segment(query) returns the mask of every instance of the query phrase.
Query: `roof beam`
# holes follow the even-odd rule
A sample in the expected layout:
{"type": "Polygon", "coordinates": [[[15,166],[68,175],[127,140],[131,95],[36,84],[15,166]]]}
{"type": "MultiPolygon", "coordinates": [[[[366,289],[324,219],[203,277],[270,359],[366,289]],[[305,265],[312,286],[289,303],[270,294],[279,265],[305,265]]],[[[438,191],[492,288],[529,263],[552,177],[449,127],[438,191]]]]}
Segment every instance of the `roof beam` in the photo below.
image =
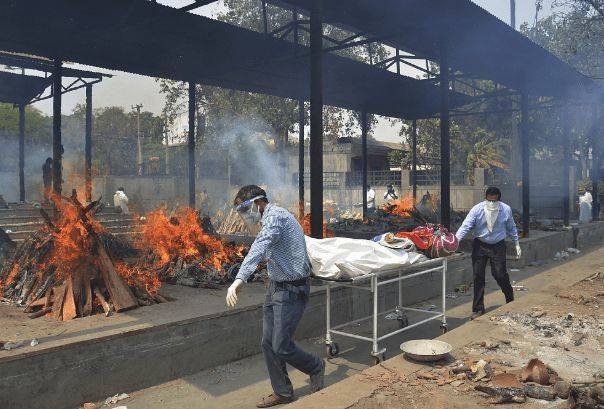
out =
{"type": "Polygon", "coordinates": [[[195,0],[192,4],[179,8],[179,10],[186,12],[208,5],[218,0],[195,0]]]}

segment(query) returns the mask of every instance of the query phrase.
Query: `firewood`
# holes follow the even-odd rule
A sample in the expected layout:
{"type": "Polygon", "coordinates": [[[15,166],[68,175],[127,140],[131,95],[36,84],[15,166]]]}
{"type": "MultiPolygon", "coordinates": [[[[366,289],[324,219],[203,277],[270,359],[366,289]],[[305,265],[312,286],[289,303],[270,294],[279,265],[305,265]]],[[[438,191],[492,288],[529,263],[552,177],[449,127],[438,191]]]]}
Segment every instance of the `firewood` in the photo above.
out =
{"type": "Polygon", "coordinates": [[[45,307],[40,310],[30,314],[28,314],[28,318],[33,319],[41,317],[52,311],[52,307],[45,307]]]}
{"type": "Polygon", "coordinates": [[[162,296],[158,293],[152,295],[156,302],[157,301],[159,303],[164,303],[168,302],[166,298],[162,296]]]}
{"type": "Polygon", "coordinates": [[[101,292],[96,286],[94,289],[94,293],[98,301],[102,307],[105,312],[106,315],[109,315],[111,312],[111,308],[110,306],[101,292]]]}
{"type": "Polygon", "coordinates": [[[53,287],[51,286],[49,286],[46,291],[45,299],[45,303],[43,307],[43,309],[46,309],[50,307],[52,302],[53,287]]]}
{"type": "Polygon", "coordinates": [[[56,233],[58,233],[60,230],[52,221],[50,217],[46,211],[42,208],[40,208],[39,211],[43,219],[50,229],[56,233]]]}
{"type": "Polygon", "coordinates": [[[492,387],[484,385],[477,385],[473,388],[476,390],[487,394],[493,397],[492,403],[506,403],[511,402],[518,403],[522,403],[526,401],[526,397],[523,389],[517,388],[502,388],[492,387]]]}
{"type": "Polygon", "coordinates": [[[77,316],[77,311],[75,299],[74,295],[74,291],[73,278],[71,277],[66,280],[66,285],[65,296],[63,304],[63,309],[62,320],[65,321],[71,320],[77,316]]]}
{"type": "Polygon", "coordinates": [[[54,318],[58,319],[62,318],[62,311],[66,293],[66,283],[61,285],[54,288],[54,301],[52,310],[54,318]]]}
{"type": "Polygon", "coordinates": [[[92,311],[92,294],[91,285],[89,277],[84,277],[83,284],[83,293],[85,298],[85,302],[82,308],[82,316],[87,316],[91,315],[92,311]]]}
{"type": "Polygon", "coordinates": [[[108,291],[116,312],[119,312],[138,307],[138,303],[131,291],[122,278],[118,275],[112,262],[104,247],[104,244],[92,227],[88,220],[83,207],[77,198],[72,198],[72,201],[79,211],[79,218],[89,234],[94,244],[98,258],[101,276],[108,291]]]}
{"type": "Polygon", "coordinates": [[[556,393],[552,387],[548,386],[543,386],[536,384],[530,383],[526,383],[523,387],[526,396],[533,398],[551,401],[556,399],[556,393]]]}
{"type": "Polygon", "coordinates": [[[23,312],[28,313],[32,312],[33,310],[38,308],[40,307],[44,308],[46,304],[47,301],[46,296],[34,301],[29,303],[23,310],[23,312]]]}

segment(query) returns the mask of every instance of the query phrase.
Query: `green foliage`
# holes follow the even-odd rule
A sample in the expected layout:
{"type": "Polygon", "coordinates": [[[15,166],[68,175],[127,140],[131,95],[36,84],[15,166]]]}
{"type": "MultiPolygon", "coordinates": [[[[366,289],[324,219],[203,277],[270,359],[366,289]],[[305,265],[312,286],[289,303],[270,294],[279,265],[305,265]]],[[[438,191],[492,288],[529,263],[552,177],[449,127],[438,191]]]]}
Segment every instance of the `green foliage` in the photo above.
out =
{"type": "MultiPolygon", "coordinates": [[[[243,120],[251,126],[253,131],[258,131],[272,136],[277,147],[282,148],[288,143],[288,134],[295,132],[298,125],[298,101],[271,96],[207,86],[196,85],[197,110],[206,117],[206,131],[199,142],[213,142],[222,135],[224,128],[238,119],[243,120]]],[[[217,16],[219,20],[258,32],[264,32],[264,27],[261,3],[256,0],[225,0],[226,11],[217,16]]],[[[348,135],[358,128],[359,114],[330,106],[324,106],[324,135],[326,140],[333,140],[344,134],[348,135]]],[[[180,114],[187,111],[188,85],[184,83],[160,79],[160,92],[167,97],[163,112],[170,122],[180,114]]],[[[291,21],[293,17],[291,11],[268,4],[267,9],[268,32],[272,31],[291,21]]],[[[362,61],[369,61],[369,54],[366,45],[343,50],[336,52],[340,55],[362,61]]],[[[324,25],[324,35],[340,40],[349,37],[352,33],[333,26],[324,25]]],[[[373,45],[372,54],[375,62],[386,57],[385,47],[373,45]]],[[[299,44],[309,45],[309,34],[299,29],[299,44]]],[[[370,129],[377,123],[377,119],[372,114],[368,118],[370,129]]],[[[293,31],[284,38],[288,41],[295,42],[293,31]]],[[[299,14],[298,19],[309,18],[299,14]]],[[[309,115],[305,115],[307,125],[309,115]]],[[[309,110],[307,103],[305,111],[309,110]]]]}

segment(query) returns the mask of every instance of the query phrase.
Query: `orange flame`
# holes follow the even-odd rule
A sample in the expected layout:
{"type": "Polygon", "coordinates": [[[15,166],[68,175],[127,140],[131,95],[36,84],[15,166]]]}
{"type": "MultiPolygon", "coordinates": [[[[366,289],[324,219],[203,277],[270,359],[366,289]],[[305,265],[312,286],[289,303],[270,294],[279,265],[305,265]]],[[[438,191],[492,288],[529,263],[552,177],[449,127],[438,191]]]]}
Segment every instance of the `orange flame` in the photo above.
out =
{"type": "Polygon", "coordinates": [[[142,248],[150,248],[159,259],[159,267],[163,266],[168,263],[179,258],[187,262],[202,259],[204,265],[213,267],[218,270],[226,263],[230,262],[236,257],[240,257],[244,246],[229,246],[219,239],[204,232],[198,220],[198,215],[194,209],[186,207],[177,210],[172,217],[168,217],[164,209],[155,210],[146,215],[146,222],[142,227],[142,235],[138,241],[137,245],[142,248]]]}
{"type": "MultiPolygon", "coordinates": [[[[309,213],[305,214],[301,221],[299,220],[300,223],[303,229],[305,235],[310,236],[311,234],[311,215],[312,214],[309,213]]],[[[323,224],[323,238],[334,237],[334,233],[327,228],[327,223],[324,219],[323,224]]]]}
{"type": "Polygon", "coordinates": [[[401,216],[405,218],[411,218],[411,212],[413,211],[415,203],[411,194],[405,194],[404,196],[398,199],[392,200],[385,204],[381,206],[381,210],[391,214],[401,216]]]}

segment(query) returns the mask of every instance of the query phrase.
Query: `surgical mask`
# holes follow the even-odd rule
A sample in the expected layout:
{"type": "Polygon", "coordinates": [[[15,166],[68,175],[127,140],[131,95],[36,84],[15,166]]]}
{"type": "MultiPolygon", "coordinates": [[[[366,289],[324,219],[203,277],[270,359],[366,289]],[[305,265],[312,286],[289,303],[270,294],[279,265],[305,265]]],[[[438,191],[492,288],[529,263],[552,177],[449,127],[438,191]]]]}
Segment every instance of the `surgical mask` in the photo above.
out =
{"type": "Polygon", "coordinates": [[[495,211],[499,209],[499,201],[494,201],[486,200],[486,209],[490,211],[495,211]]]}
{"type": "Polygon", "coordinates": [[[258,196],[251,199],[246,200],[236,207],[236,210],[250,232],[254,232],[256,228],[261,219],[261,213],[258,205],[254,203],[256,199],[266,198],[263,196],[258,196]]]}

